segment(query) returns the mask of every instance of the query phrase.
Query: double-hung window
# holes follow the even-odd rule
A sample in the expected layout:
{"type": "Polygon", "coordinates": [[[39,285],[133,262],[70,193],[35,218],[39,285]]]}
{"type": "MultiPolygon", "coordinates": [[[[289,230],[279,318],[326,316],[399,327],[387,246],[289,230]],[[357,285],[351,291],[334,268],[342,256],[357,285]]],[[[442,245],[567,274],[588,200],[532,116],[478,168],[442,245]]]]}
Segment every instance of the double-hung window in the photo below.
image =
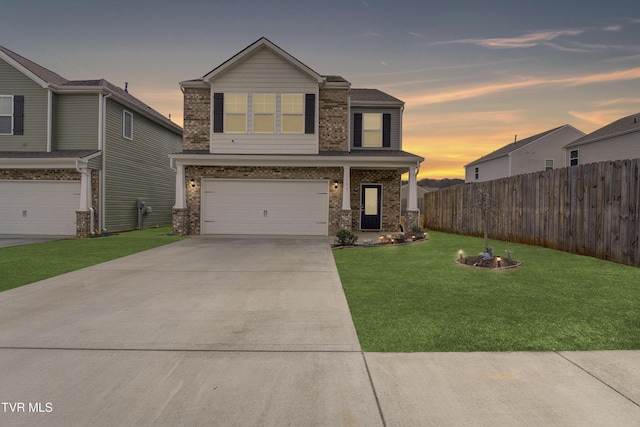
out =
{"type": "Polygon", "coordinates": [[[304,94],[282,94],[281,98],[282,118],[282,133],[302,133],[305,131],[304,120],[304,94]]]}
{"type": "Polygon", "coordinates": [[[0,134],[7,135],[13,134],[13,96],[0,95],[0,134]]]}
{"type": "Polygon", "coordinates": [[[224,130],[227,133],[247,133],[247,128],[246,126],[247,120],[246,116],[247,112],[247,94],[243,93],[226,93],[224,96],[224,115],[225,119],[224,130]]]}
{"type": "Polygon", "coordinates": [[[275,133],[275,112],[276,108],[275,103],[275,94],[253,94],[253,129],[254,133],[275,133]]]}
{"type": "Polygon", "coordinates": [[[363,116],[363,140],[362,147],[382,147],[382,114],[376,113],[364,113],[363,116]]]}
{"type": "Polygon", "coordinates": [[[123,137],[127,139],[132,140],[133,138],[133,115],[131,112],[124,110],[123,113],[123,137]]]}
{"type": "Polygon", "coordinates": [[[545,169],[546,171],[551,170],[554,168],[554,160],[552,159],[549,159],[545,160],[545,169]]]}
{"type": "Polygon", "coordinates": [[[571,150],[570,153],[570,166],[577,166],[579,162],[578,150],[571,150]]]}

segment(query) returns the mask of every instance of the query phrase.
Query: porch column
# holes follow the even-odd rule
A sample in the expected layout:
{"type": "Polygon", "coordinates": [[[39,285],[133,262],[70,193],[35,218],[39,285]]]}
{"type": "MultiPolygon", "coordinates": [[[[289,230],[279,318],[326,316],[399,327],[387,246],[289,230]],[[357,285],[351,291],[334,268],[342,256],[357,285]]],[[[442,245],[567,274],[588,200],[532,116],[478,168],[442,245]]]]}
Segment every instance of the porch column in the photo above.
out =
{"type": "Polygon", "coordinates": [[[175,202],[174,209],[184,209],[186,205],[185,192],[185,185],[184,166],[180,164],[176,164],[176,177],[175,198],[175,202]]]}
{"type": "Polygon", "coordinates": [[[350,189],[350,166],[344,166],[343,169],[342,201],[342,209],[340,214],[338,226],[340,230],[352,230],[352,214],[351,210],[350,189]]]}
{"type": "Polygon", "coordinates": [[[417,207],[417,194],[416,171],[416,167],[409,167],[409,188],[407,202],[407,208],[405,214],[405,219],[406,231],[412,231],[414,228],[419,226],[419,221],[420,213],[417,207]]]}
{"type": "Polygon", "coordinates": [[[90,188],[90,172],[85,168],[79,170],[81,177],[80,202],[79,211],[89,211],[89,206],[90,188]]]}
{"type": "Polygon", "coordinates": [[[417,205],[417,192],[416,171],[416,167],[409,167],[409,187],[407,203],[407,211],[414,211],[418,210],[417,205]]]}
{"type": "Polygon", "coordinates": [[[342,205],[342,210],[351,210],[350,191],[350,166],[343,166],[343,182],[342,205]]]}

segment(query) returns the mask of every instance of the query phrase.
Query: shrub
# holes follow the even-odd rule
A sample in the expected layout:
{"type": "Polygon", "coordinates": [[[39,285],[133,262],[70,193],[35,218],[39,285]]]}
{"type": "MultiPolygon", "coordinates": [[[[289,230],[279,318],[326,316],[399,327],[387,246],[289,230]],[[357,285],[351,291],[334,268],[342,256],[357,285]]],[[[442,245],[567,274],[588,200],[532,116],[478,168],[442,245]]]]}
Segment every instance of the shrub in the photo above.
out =
{"type": "Polygon", "coordinates": [[[355,243],[358,239],[358,238],[355,234],[348,230],[344,229],[341,229],[336,235],[336,243],[340,246],[349,246],[355,244],[355,243]]]}

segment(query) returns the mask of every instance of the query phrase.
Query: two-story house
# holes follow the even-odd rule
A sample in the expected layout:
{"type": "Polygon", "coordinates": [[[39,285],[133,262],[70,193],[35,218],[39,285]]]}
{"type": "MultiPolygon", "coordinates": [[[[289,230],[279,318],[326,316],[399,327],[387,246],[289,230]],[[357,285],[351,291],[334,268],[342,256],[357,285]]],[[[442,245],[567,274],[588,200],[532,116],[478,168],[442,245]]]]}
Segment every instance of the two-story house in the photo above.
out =
{"type": "Polygon", "coordinates": [[[564,146],[569,143],[583,136],[584,133],[570,125],[563,125],[521,140],[516,140],[485,156],[465,165],[465,183],[488,181],[523,174],[565,167],[565,161],[564,146]]]}
{"type": "Polygon", "coordinates": [[[612,161],[628,159],[640,158],[640,112],[632,115],[619,119],[603,127],[568,144],[564,147],[566,154],[566,158],[567,166],[572,166],[603,161],[612,161]]]}
{"type": "Polygon", "coordinates": [[[402,124],[403,102],[376,89],[354,89],[343,77],[319,74],[265,38],[261,38],[201,78],[181,82],[185,110],[183,151],[170,156],[172,166],[177,170],[173,225],[175,234],[266,234],[333,235],[341,229],[370,231],[398,231],[400,222],[400,190],[402,174],[409,172],[411,192],[406,224],[410,227],[418,225],[415,172],[424,158],[402,151],[402,124]]]}
{"type": "Polygon", "coordinates": [[[182,129],[123,89],[103,80],[71,81],[5,48],[0,46],[0,234],[76,235],[83,237],[106,230],[110,232],[136,229],[143,225],[170,224],[175,187],[175,174],[166,162],[167,155],[180,149],[182,142],[182,129]],[[137,199],[145,201],[145,206],[141,206],[137,199]]]}

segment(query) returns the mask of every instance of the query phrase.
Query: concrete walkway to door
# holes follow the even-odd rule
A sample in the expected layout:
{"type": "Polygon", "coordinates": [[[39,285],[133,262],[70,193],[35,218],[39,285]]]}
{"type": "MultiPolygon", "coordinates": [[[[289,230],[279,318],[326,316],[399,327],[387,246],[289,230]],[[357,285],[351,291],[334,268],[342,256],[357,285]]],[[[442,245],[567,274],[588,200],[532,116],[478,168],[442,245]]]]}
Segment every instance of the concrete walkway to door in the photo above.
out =
{"type": "Polygon", "coordinates": [[[240,238],[205,236],[186,240],[1,293],[0,298],[0,369],[4,374],[0,386],[0,397],[3,402],[42,403],[42,413],[0,412],[0,425],[243,425],[381,425],[381,418],[327,238],[240,238]]]}

